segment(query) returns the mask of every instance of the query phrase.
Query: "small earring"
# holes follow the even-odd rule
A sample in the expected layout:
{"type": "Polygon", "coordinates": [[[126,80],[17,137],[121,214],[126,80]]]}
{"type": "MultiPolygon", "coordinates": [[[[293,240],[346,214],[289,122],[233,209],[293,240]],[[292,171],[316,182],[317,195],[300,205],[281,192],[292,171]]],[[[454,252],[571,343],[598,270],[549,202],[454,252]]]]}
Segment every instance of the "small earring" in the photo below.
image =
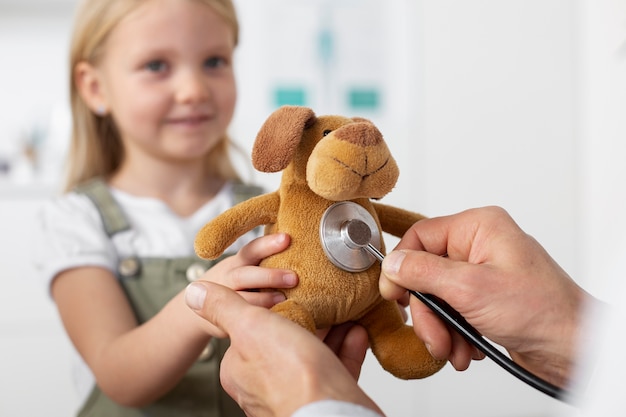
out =
{"type": "Polygon", "coordinates": [[[105,106],[106,105],[101,104],[97,106],[96,110],[96,114],[100,116],[102,116],[106,115],[107,110],[105,106]]]}

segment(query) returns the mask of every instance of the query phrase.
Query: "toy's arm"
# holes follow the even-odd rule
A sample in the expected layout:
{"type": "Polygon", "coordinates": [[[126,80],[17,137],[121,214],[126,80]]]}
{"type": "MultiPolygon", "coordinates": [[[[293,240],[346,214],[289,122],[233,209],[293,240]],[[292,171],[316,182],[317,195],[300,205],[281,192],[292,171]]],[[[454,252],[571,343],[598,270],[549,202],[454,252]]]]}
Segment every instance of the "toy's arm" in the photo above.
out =
{"type": "Polygon", "coordinates": [[[397,237],[402,237],[407,230],[416,222],[426,218],[426,217],[420,214],[391,206],[373,202],[374,208],[378,216],[383,231],[388,233],[397,237]]]}
{"type": "Polygon", "coordinates": [[[279,196],[277,192],[273,192],[255,197],[238,204],[221,214],[203,226],[196,236],[194,246],[197,255],[206,259],[216,259],[239,237],[258,226],[275,223],[279,205],[279,196]]]}

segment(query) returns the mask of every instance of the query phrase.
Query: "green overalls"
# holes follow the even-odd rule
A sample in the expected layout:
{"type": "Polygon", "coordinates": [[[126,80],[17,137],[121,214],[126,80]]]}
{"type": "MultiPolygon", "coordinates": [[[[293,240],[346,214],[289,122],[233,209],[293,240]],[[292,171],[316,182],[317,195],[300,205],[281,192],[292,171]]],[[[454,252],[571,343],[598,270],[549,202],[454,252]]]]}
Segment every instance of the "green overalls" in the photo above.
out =
{"type": "MultiPolygon", "coordinates": [[[[219,368],[221,359],[229,345],[228,340],[213,338],[198,360],[190,369],[177,386],[154,403],[141,409],[136,409],[120,406],[105,396],[99,388],[95,386],[79,413],[79,417],[235,417],[246,415],[222,388],[219,379],[219,368]]],[[[197,257],[181,258],[144,258],[131,257],[119,260],[118,277],[127,295],[140,324],[145,322],[153,316],[172,298],[219,260],[207,261],[197,257]]],[[[105,183],[98,178],[79,187],[75,190],[89,197],[100,212],[106,232],[109,237],[132,228],[121,208],[114,199],[105,183]]],[[[233,185],[235,204],[261,193],[261,188],[237,183],[233,185]]]]}

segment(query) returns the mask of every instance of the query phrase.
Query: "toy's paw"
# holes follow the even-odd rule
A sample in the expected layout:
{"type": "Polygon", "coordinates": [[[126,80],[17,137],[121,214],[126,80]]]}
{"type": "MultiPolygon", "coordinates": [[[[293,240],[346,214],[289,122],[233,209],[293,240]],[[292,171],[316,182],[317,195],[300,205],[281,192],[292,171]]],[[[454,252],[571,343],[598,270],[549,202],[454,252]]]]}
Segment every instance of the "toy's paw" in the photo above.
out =
{"type": "Polygon", "coordinates": [[[200,241],[196,240],[194,247],[195,253],[200,257],[204,259],[209,259],[211,260],[216,259],[220,256],[222,252],[214,248],[206,247],[201,239],[200,241]]]}
{"type": "Polygon", "coordinates": [[[417,338],[412,327],[403,325],[394,331],[386,334],[382,334],[372,340],[371,344],[372,351],[377,358],[383,368],[397,377],[403,379],[419,379],[427,377],[439,371],[445,364],[446,360],[437,360],[433,358],[426,348],[423,342],[417,338]]]}
{"type": "Polygon", "coordinates": [[[203,226],[197,234],[194,241],[194,250],[199,257],[206,259],[217,259],[224,251],[237,237],[230,234],[224,231],[229,229],[223,229],[221,225],[216,225],[218,218],[217,218],[203,226]]]}
{"type": "Polygon", "coordinates": [[[272,307],[271,310],[277,313],[298,324],[313,333],[315,333],[316,325],[312,315],[304,307],[289,299],[285,301],[277,304],[272,307]]]}
{"type": "Polygon", "coordinates": [[[434,359],[423,343],[416,335],[412,327],[405,325],[398,308],[395,302],[381,300],[370,312],[359,320],[368,332],[372,351],[383,368],[395,376],[402,379],[419,379],[427,377],[437,372],[445,365],[446,361],[434,359]]]}

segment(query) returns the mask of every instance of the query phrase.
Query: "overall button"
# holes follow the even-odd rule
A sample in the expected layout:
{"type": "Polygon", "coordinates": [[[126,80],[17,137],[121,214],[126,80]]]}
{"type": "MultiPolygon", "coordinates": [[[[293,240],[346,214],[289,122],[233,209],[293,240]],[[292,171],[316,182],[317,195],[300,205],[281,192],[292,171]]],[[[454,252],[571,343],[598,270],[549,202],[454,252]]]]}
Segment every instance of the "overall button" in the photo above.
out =
{"type": "Polygon", "coordinates": [[[197,360],[201,362],[209,360],[213,355],[215,351],[215,347],[214,347],[213,343],[209,342],[199,356],[197,360]]]}
{"type": "Polygon", "coordinates": [[[207,268],[201,263],[193,263],[187,268],[186,273],[186,277],[189,282],[193,282],[197,280],[202,277],[202,275],[206,272],[207,268]]]}
{"type": "Polygon", "coordinates": [[[118,270],[119,274],[123,277],[133,277],[139,274],[140,268],[140,264],[139,260],[135,257],[129,257],[131,258],[126,258],[121,261],[118,266],[118,270]]]}

